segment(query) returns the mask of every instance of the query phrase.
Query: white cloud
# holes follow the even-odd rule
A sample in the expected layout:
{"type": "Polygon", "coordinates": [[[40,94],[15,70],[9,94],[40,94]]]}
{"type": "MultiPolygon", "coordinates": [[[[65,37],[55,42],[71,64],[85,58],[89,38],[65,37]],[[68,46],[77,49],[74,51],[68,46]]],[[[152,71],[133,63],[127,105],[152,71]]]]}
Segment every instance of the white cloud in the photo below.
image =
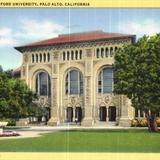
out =
{"type": "Polygon", "coordinates": [[[51,38],[55,36],[56,36],[63,31],[64,27],[61,25],[53,22],[49,20],[36,21],[36,20],[23,19],[21,22],[21,32],[16,33],[15,36],[19,38],[29,39],[34,40],[44,39],[47,38],[51,38]]]}
{"type": "Polygon", "coordinates": [[[160,33],[160,23],[154,20],[150,19],[148,19],[144,20],[139,22],[140,21],[133,21],[120,23],[119,27],[119,31],[124,33],[135,34],[138,38],[143,36],[144,35],[151,36],[157,34],[155,33],[160,33]]]}
{"type": "Polygon", "coordinates": [[[12,47],[16,45],[20,45],[26,43],[30,43],[30,42],[42,40],[54,37],[61,33],[62,33],[65,28],[61,25],[53,22],[50,20],[43,20],[39,21],[32,19],[24,19],[20,21],[17,23],[17,27],[11,28],[4,27],[0,27],[0,47],[12,47]]]}
{"type": "Polygon", "coordinates": [[[12,46],[16,44],[16,41],[13,36],[14,36],[14,35],[11,29],[10,28],[6,28],[2,27],[4,28],[0,28],[0,47],[12,46]]]}

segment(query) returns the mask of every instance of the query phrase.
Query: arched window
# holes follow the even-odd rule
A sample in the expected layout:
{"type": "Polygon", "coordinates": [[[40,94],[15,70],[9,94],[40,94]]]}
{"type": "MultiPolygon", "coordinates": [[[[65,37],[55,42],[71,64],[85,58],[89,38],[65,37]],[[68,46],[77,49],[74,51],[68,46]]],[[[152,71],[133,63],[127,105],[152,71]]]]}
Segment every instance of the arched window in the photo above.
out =
{"type": "Polygon", "coordinates": [[[68,94],[69,93],[68,88],[68,83],[69,85],[68,80],[69,82],[68,73],[65,80],[65,93],[68,94]]]}
{"type": "Polygon", "coordinates": [[[100,52],[99,48],[97,48],[96,53],[96,57],[99,58],[100,57],[99,53],[100,55],[99,51],[100,52]]]}
{"type": "Polygon", "coordinates": [[[98,93],[101,93],[102,91],[102,74],[101,71],[98,77],[98,93]]]}
{"type": "Polygon", "coordinates": [[[40,62],[42,62],[42,54],[40,54],[40,62]]]}
{"type": "Polygon", "coordinates": [[[111,68],[105,68],[99,73],[98,80],[98,93],[103,93],[112,94],[113,88],[113,69],[111,68]]]}
{"type": "Polygon", "coordinates": [[[36,62],[38,62],[38,54],[36,54],[36,62]]]}
{"type": "Polygon", "coordinates": [[[118,47],[116,45],[115,50],[116,52],[118,48],[118,47]]]}
{"type": "Polygon", "coordinates": [[[32,54],[32,63],[34,63],[34,54],[32,54]]]}
{"type": "Polygon", "coordinates": [[[105,51],[105,57],[108,57],[108,48],[106,48],[105,51]]]}
{"type": "Polygon", "coordinates": [[[110,51],[110,57],[114,56],[113,55],[113,48],[111,46],[110,51]]]}
{"type": "Polygon", "coordinates": [[[70,55],[69,51],[67,51],[67,60],[69,60],[69,55],[70,55]]]}
{"type": "Polygon", "coordinates": [[[78,94],[82,95],[83,93],[83,78],[82,73],[76,70],[72,70],[68,72],[65,79],[65,92],[66,94],[75,95],[80,95],[78,94]]]}
{"type": "Polygon", "coordinates": [[[46,61],[46,54],[44,52],[43,59],[45,63],[46,61]]]}
{"type": "Polygon", "coordinates": [[[103,59],[104,55],[104,48],[101,48],[101,56],[103,59]]]}
{"type": "Polygon", "coordinates": [[[71,60],[75,59],[74,58],[74,53],[75,52],[71,51],[71,60]]]}
{"type": "Polygon", "coordinates": [[[65,56],[66,56],[65,52],[63,52],[63,60],[65,60],[65,56]]]}
{"type": "Polygon", "coordinates": [[[83,77],[81,73],[79,73],[79,77],[80,81],[79,79],[80,83],[80,88],[79,86],[80,90],[80,95],[84,94],[83,93],[83,77]]]}
{"type": "Polygon", "coordinates": [[[78,58],[78,51],[76,49],[75,56],[76,61],[78,58]]]}
{"type": "Polygon", "coordinates": [[[50,90],[51,88],[50,79],[49,75],[45,72],[40,72],[36,77],[36,95],[45,96],[50,96],[50,90]]]}
{"type": "Polygon", "coordinates": [[[80,50],[79,53],[79,58],[82,59],[82,50],[80,50]]]}
{"type": "Polygon", "coordinates": [[[48,62],[50,62],[50,54],[49,53],[47,54],[48,58],[48,62]]]}

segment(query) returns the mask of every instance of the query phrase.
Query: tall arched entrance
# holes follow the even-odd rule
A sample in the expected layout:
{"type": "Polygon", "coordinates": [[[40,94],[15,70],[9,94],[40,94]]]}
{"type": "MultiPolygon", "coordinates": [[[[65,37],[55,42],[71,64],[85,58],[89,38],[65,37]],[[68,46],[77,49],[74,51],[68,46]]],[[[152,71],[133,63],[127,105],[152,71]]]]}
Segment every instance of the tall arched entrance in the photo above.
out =
{"type": "Polygon", "coordinates": [[[67,112],[66,117],[67,115],[66,119],[67,117],[67,122],[72,122],[73,120],[73,108],[71,107],[67,107],[67,112]]]}
{"type": "Polygon", "coordinates": [[[108,109],[108,113],[109,121],[116,121],[116,107],[114,106],[110,106],[108,109]]]}
{"type": "Polygon", "coordinates": [[[80,107],[76,107],[75,110],[75,117],[77,120],[77,122],[81,122],[82,118],[82,108],[80,107]]]}
{"type": "Polygon", "coordinates": [[[106,121],[107,113],[107,111],[106,106],[101,106],[99,110],[99,115],[100,121],[106,121]]]}

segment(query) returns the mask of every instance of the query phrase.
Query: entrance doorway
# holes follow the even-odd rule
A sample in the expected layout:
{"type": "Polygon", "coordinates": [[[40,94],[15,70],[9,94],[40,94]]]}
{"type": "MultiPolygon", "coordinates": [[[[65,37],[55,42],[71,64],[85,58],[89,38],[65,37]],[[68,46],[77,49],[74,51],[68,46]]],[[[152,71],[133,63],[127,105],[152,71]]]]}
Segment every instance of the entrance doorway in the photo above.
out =
{"type": "Polygon", "coordinates": [[[103,107],[100,107],[99,113],[100,121],[106,121],[107,111],[105,106],[101,106],[103,107]]]}
{"type": "Polygon", "coordinates": [[[67,122],[72,122],[73,120],[73,108],[71,107],[67,107],[67,122]]]}
{"type": "Polygon", "coordinates": [[[82,108],[80,107],[76,107],[75,112],[75,118],[77,118],[77,122],[81,122],[82,118],[82,108]]]}
{"type": "Polygon", "coordinates": [[[108,110],[109,112],[109,121],[116,121],[116,107],[112,106],[110,106],[108,110]]]}

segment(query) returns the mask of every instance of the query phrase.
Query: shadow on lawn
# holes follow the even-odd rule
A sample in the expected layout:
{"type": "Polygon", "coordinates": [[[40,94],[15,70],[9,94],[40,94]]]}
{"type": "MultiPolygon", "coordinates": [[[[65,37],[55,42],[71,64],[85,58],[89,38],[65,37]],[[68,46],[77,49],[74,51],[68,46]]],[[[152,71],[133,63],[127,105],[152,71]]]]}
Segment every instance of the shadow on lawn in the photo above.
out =
{"type": "MultiPolygon", "coordinates": [[[[65,130],[62,132],[82,132],[97,133],[151,133],[147,130],[149,129],[79,129],[75,130],[65,130]]],[[[160,131],[158,132],[156,133],[160,133],[160,131]]]]}

